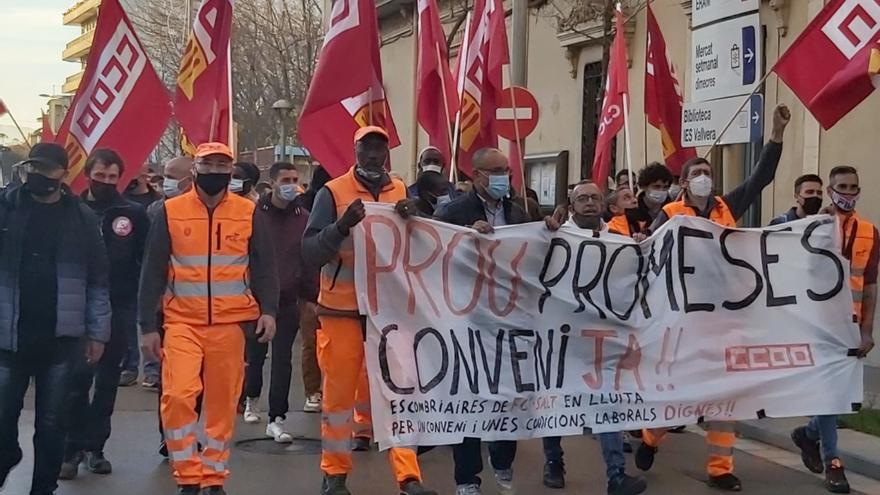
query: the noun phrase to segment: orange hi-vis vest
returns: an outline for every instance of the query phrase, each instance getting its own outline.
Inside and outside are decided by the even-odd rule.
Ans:
[[[345,311],[358,311],[358,306],[354,281],[354,255],[352,238],[350,236],[343,241],[338,258],[324,265],[321,270],[320,283],[320,291],[318,302],[321,306],[331,309]],[[407,197],[406,187],[403,182],[392,177],[391,182],[382,187],[377,200],[373,195],[355,176],[355,169],[353,166],[347,173],[327,183],[325,187],[331,192],[335,203],[337,219],[341,217],[353,201],[360,199],[365,202],[374,202],[394,204]]]
[[[631,234],[629,223],[625,215],[616,215],[607,222],[607,226],[609,230],[624,236],[631,237],[632,233]]]
[[[222,201],[210,213],[194,189],[180,196],[167,200],[165,204],[171,249],[167,288],[163,300],[165,322],[201,325],[228,324],[256,320],[260,313],[259,306],[250,289],[249,264],[249,247],[252,234],[255,203],[233,194],[226,194]]]
[[[710,220],[720,225],[727,227],[737,227],[736,221],[729,207],[725,202],[721,196],[715,196],[715,205],[708,216]],[[669,203],[663,207],[663,210],[670,219],[675,215],[698,216],[696,210],[692,207],[685,204],[684,199]]]
[[[862,303],[864,287],[864,275],[874,244],[874,225],[854,213],[848,217],[840,217],[843,233],[843,255],[850,260],[850,284],[854,305],[853,312],[855,323],[861,323],[862,317]]]

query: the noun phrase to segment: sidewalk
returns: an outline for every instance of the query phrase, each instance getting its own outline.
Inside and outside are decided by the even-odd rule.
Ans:
[[[876,479],[880,479],[880,439],[874,436],[848,429],[839,429],[839,451],[846,469]],[[810,418],[800,418],[766,419],[738,422],[737,430],[744,437],[752,439],[791,451],[798,451],[790,437],[791,431],[796,427],[805,425]],[[864,407],[880,409],[880,368],[865,365],[864,381],[865,389]]]

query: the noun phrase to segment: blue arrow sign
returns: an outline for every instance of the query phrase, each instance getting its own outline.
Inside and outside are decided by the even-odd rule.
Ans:
[[[751,142],[759,142],[763,141],[763,130],[764,108],[764,100],[762,95],[758,94],[750,96],[749,113],[750,139]]]
[[[743,74],[743,85],[753,84],[756,80],[757,69],[756,42],[757,40],[755,26],[744,26],[742,29],[742,42]]]

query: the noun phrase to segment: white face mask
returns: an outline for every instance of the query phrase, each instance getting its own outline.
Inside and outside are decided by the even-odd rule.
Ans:
[[[678,198],[681,192],[681,186],[677,184],[674,184],[670,186],[669,193],[669,199],[673,201],[679,200],[678,199]]]
[[[229,185],[230,192],[234,193],[238,193],[243,191],[244,180],[235,178],[231,178]]]
[[[172,198],[177,196],[181,194],[179,187],[180,180],[169,178],[165,178],[162,186],[164,195],[168,198]]]
[[[426,165],[422,168],[422,172],[434,172],[439,174],[442,173],[442,167],[438,165]]]
[[[661,205],[666,201],[669,196],[669,191],[663,190],[649,190],[645,192],[645,199],[647,204],[651,206],[657,206]]]
[[[711,194],[713,187],[713,183],[712,178],[706,175],[701,175],[697,177],[689,180],[689,190],[694,196],[702,198],[707,197]]]

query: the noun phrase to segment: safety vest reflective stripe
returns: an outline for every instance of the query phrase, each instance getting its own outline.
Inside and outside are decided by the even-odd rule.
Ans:
[[[360,414],[367,415],[371,414],[371,404],[368,402],[357,402],[354,407],[355,411]]]
[[[733,447],[725,447],[717,445],[708,445],[708,455],[725,456],[732,456],[734,452]]]
[[[165,429],[165,435],[167,439],[175,441],[178,440],[182,440],[196,431],[197,425],[196,423],[190,423],[180,428],[174,429]]]
[[[225,452],[228,448],[228,442],[221,441],[208,437],[206,439],[205,448],[213,450],[220,452]]]
[[[729,207],[721,196],[716,196],[714,199],[716,204],[709,213],[709,219],[714,222],[727,227],[736,227],[736,221]],[[662,208],[665,214],[670,218],[676,215],[697,216],[697,213],[694,208],[686,204],[683,200],[669,203]]]
[[[171,255],[171,263],[173,267],[205,267],[208,265],[209,257],[205,255],[177,256]],[[222,265],[249,266],[249,255],[211,255],[211,261],[212,265]]]
[[[344,412],[339,412],[335,413],[327,412],[323,413],[322,422],[326,425],[330,427],[338,427],[347,425],[351,424],[353,419],[353,415],[351,411]]]
[[[334,440],[322,439],[322,450],[326,452],[339,453],[345,453],[350,454],[351,450],[351,440],[352,439],[348,438],[343,440]]]
[[[210,296],[215,297],[244,295],[249,294],[248,284],[243,281],[212,281],[210,284],[210,293],[206,283],[196,282],[174,282],[169,285],[166,290],[166,295],[178,297],[206,297]]]
[[[196,453],[196,443],[194,439],[187,447],[179,450],[171,450],[169,447],[169,455],[172,461],[179,462],[185,461],[195,457]]]
[[[216,473],[224,473],[227,469],[227,463],[223,461],[217,461],[209,459],[203,457],[202,462],[203,466],[208,467]]]

